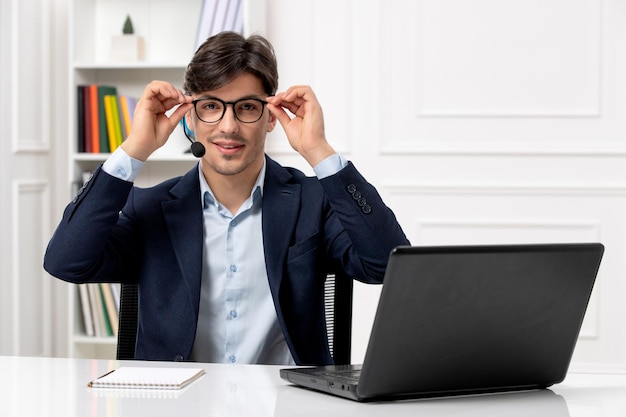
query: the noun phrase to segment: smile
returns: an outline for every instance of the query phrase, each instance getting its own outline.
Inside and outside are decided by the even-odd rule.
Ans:
[[[240,151],[240,150],[244,148],[244,144],[233,144],[217,143],[215,142],[213,143],[219,151],[223,154],[231,155],[236,153]]]

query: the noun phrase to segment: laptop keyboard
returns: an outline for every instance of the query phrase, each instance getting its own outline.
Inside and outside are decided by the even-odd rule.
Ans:
[[[336,370],[331,372],[325,371],[321,371],[315,372],[315,375],[322,376],[337,378],[354,381],[354,382],[358,382],[362,370]]]

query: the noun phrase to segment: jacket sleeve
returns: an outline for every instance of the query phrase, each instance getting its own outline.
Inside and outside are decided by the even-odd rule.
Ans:
[[[132,183],[118,179],[104,172],[99,166],[89,180],[65,209],[62,219],[49,243],[44,256],[44,268],[52,275],[63,280],[76,283],[94,281],[113,281],[121,279],[121,271],[127,271],[129,267],[127,261],[131,258],[133,244],[131,231],[118,224],[120,214],[133,187]]]
[[[347,166],[334,175],[320,180],[330,204],[336,220],[329,221],[330,227],[342,231],[336,235],[331,235],[333,239],[330,250],[340,262],[345,272],[362,281],[369,282],[382,282],[388,258],[392,249],[397,246],[410,244],[391,209],[386,206],[378,192],[358,171],[350,161]],[[341,225],[333,226],[335,221]]]

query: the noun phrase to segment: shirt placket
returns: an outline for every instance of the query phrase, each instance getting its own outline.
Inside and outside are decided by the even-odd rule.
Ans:
[[[238,351],[240,335],[239,316],[238,307],[241,300],[241,291],[242,286],[239,271],[240,268],[237,262],[235,247],[235,234],[234,230],[238,223],[237,218],[233,218],[229,223],[226,238],[226,260],[225,264],[226,272],[225,301],[224,317],[225,321],[226,336],[225,357],[226,361],[230,363],[236,363],[238,358]]]

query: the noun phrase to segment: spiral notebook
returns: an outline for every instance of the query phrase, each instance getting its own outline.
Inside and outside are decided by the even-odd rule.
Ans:
[[[97,388],[134,389],[157,389],[174,390],[183,388],[199,378],[206,372],[201,368],[131,367],[120,367],[88,383],[88,387]]]

